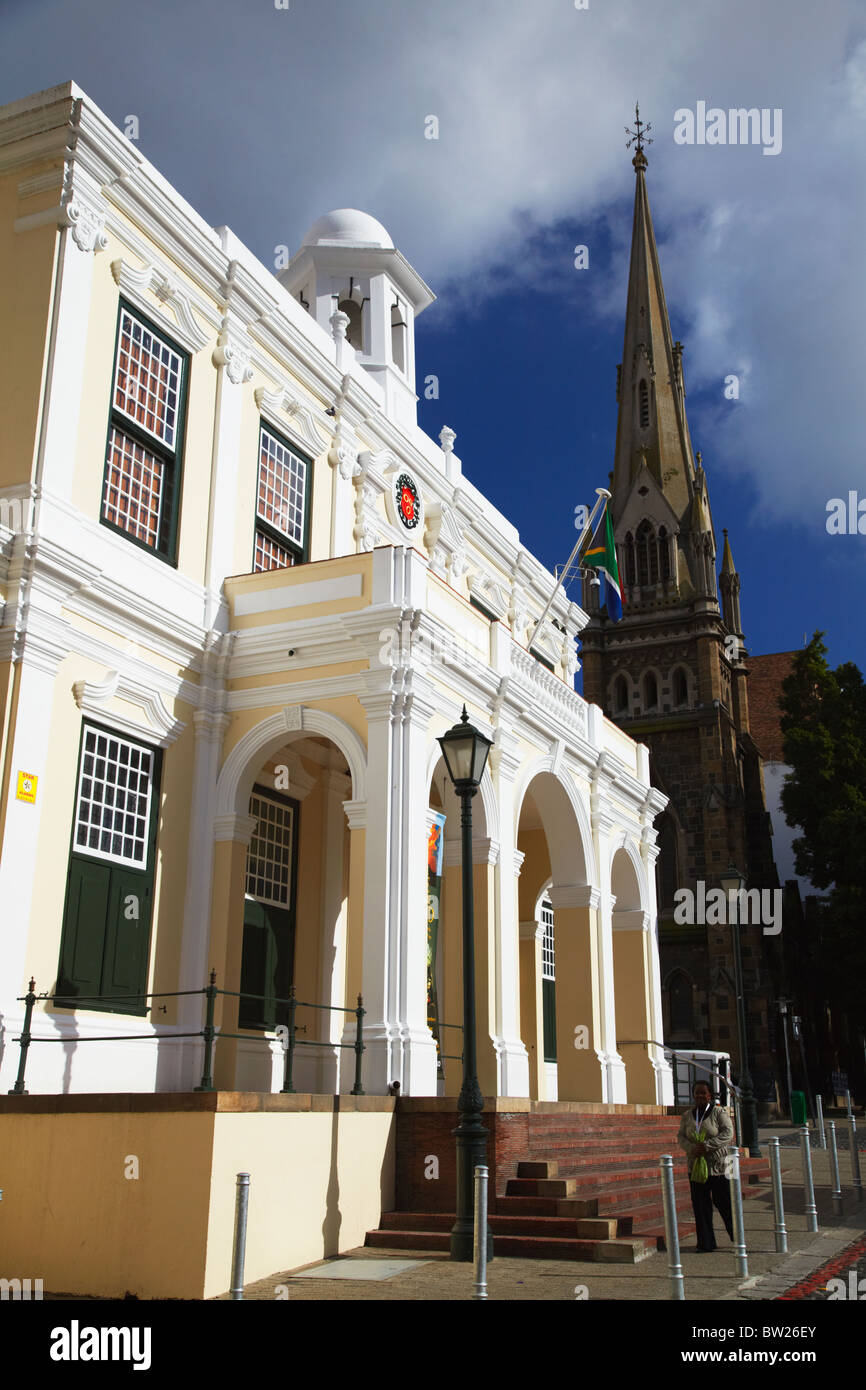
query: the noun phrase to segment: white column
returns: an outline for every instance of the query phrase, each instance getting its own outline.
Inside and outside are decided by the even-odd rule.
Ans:
[[[227,313],[213,358],[218,375],[216,388],[213,429],[205,586],[206,590],[205,626],[209,628],[216,622],[220,608],[226,603],[221,591],[224,579],[238,570],[236,560],[238,475],[243,462],[248,465],[250,479],[255,479],[254,459],[241,460],[241,433],[244,384],[251,379],[252,370],[249,364],[249,345],[241,329]],[[249,556],[240,570],[252,570],[254,541],[251,533],[247,538]]]
[[[25,993],[34,964],[36,944],[30,940],[33,884],[39,871],[38,856],[42,811],[47,797],[67,799],[71,818],[75,794],[74,775],[60,786],[51,784],[52,770],[48,756],[51,734],[51,718],[56,672],[65,653],[50,640],[27,632],[20,634],[16,665],[18,684],[14,729],[7,755],[10,776],[0,859],[0,899],[3,927],[0,933],[0,984],[7,1039],[0,1070],[0,1093],[12,1088],[19,1060],[19,1048],[7,1040],[19,1031],[24,1007],[16,998]],[[17,798],[18,772],[36,776],[36,800],[32,803]],[[59,915],[55,926],[50,968],[56,972],[61,940],[62,921]],[[28,1071],[49,1061],[36,1046],[29,1052]],[[37,979],[37,991],[50,990],[54,984],[54,977]],[[53,851],[68,856],[68,840]]]
[[[524,857],[516,848],[514,778],[520,763],[517,741],[499,730],[491,757],[495,795],[498,808],[500,853],[495,879],[495,947],[496,1035],[494,1040],[498,1058],[498,1094],[502,1096],[528,1097],[530,1093],[529,1055],[520,1030],[520,984],[518,898],[518,880]]]
[[[647,818],[643,826],[640,852],[644,865],[647,884],[647,904],[649,919],[649,928],[647,946],[648,972],[647,987],[650,994],[648,1011],[651,1022],[651,1038],[663,1042],[663,1017],[655,866],[659,851],[651,819]],[[655,1073],[657,1103],[667,1105],[675,1104],[672,1070],[661,1048],[650,1048],[650,1059]]]
[[[178,989],[197,990],[207,986],[209,975],[210,916],[213,873],[214,841],[213,817],[215,808],[216,786],[223,740],[230,718],[224,713],[198,709],[194,714],[195,747],[192,794],[190,808],[186,888],[184,906]],[[184,1039],[180,1044],[179,1084],[185,1089],[191,1089],[198,1083],[203,1043],[196,1039]],[[179,1000],[178,1016],[180,1032],[202,1027],[204,1020],[204,996],[192,995]]]
[[[326,1026],[322,1031],[330,1044],[321,1048],[319,1060],[319,1093],[338,1094],[341,1088],[351,1090],[342,1079],[348,1075],[354,1080],[354,1054],[342,1050],[338,1045],[343,1040],[344,1026],[350,1017],[340,1012],[346,1005],[346,907],[343,894],[346,817],[344,803],[351,790],[351,781],[344,773],[330,769],[323,774],[325,797],[323,816],[321,972],[319,998],[336,1011],[326,1014]]]
[[[610,778],[598,768],[592,778],[591,805],[592,833],[601,882],[599,910],[597,914],[601,1045],[606,1079],[605,1100],[610,1103],[625,1103],[627,1097],[626,1066],[616,1047],[615,976],[613,954],[612,918],[616,898],[611,892],[611,836],[616,824],[609,808]]]
[[[396,907],[398,915],[392,940],[399,945],[397,1002],[402,1050],[401,1093],[412,1095],[437,1095],[436,1045],[427,1023],[427,856],[426,827],[429,791],[427,780],[428,728],[436,707],[433,689],[413,672],[411,690],[402,697],[400,744],[401,776],[399,786],[401,804],[395,829],[399,838],[396,853]]]
[[[395,780],[395,697],[389,687],[361,698],[367,718],[368,773],[365,848],[363,964],[362,971],[364,1007],[364,1088],[370,1094],[386,1094],[390,1082],[402,1079],[399,1032],[396,1022],[396,1000],[392,997],[389,967],[396,927],[392,907],[392,817],[394,813],[392,791]]]
[[[106,208],[99,195],[98,185],[76,168],[74,194],[66,199],[63,209],[50,210],[60,220],[53,312],[50,331],[44,407],[38,444],[36,478],[40,486],[68,501],[71,497],[85,365],[82,335],[90,315],[95,253],[104,250],[108,242],[104,232]],[[45,220],[45,214],[35,214],[16,223],[16,231],[23,232]]]

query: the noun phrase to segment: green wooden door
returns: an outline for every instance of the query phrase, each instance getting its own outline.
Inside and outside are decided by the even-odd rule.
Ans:
[[[287,1022],[288,1010],[285,1001],[293,982],[296,908],[298,802],[275,791],[256,785],[250,800],[250,814],[256,817],[257,824],[247,855],[239,1011],[239,1027],[270,1031]]]

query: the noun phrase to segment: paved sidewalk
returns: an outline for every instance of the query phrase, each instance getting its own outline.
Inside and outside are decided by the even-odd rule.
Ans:
[[[778,1126],[760,1131],[762,1150],[767,1155],[766,1140],[774,1134],[789,1141],[782,1146],[783,1187],[789,1254],[780,1256],[775,1249],[772,1192],[769,1185],[743,1203],[750,1278],[744,1281],[737,1274],[734,1255],[717,1215],[718,1252],[697,1254],[692,1236],[681,1253],[686,1300],[699,1301],[774,1299],[862,1237],[866,1227],[866,1201],[857,1201],[852,1184],[849,1153],[839,1152],[844,1206],[841,1218],[834,1215],[831,1194],[829,1153],[813,1148],[813,1166],[819,1233],[807,1233],[801,1155],[789,1126]],[[304,1269],[284,1271],[245,1287],[246,1300],[289,1299],[293,1301],[458,1301],[471,1299],[474,1276],[472,1265],[452,1264],[446,1254],[421,1251],[369,1249],[362,1247],[335,1258],[334,1264],[348,1260],[373,1261],[378,1274],[384,1259],[420,1262],[386,1279],[304,1278]],[[668,1300],[670,1290],[667,1253],[660,1252],[635,1265],[495,1258],[487,1271],[489,1300],[522,1301],[562,1300],[617,1301]]]

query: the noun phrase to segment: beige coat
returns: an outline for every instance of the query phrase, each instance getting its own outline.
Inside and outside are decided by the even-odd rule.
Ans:
[[[706,1146],[706,1156],[710,1176],[727,1176],[727,1146],[733,1141],[733,1127],[727,1111],[719,1105],[713,1105],[701,1123],[700,1130]],[[694,1159],[698,1157],[697,1145],[687,1137],[697,1128],[695,1117],[695,1106],[682,1115],[678,1137],[678,1144],[685,1152],[690,1173]]]

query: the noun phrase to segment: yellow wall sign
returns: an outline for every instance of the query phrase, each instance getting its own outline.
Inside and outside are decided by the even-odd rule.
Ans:
[[[19,771],[17,777],[17,799],[35,804],[38,780],[38,776],[25,772]]]

